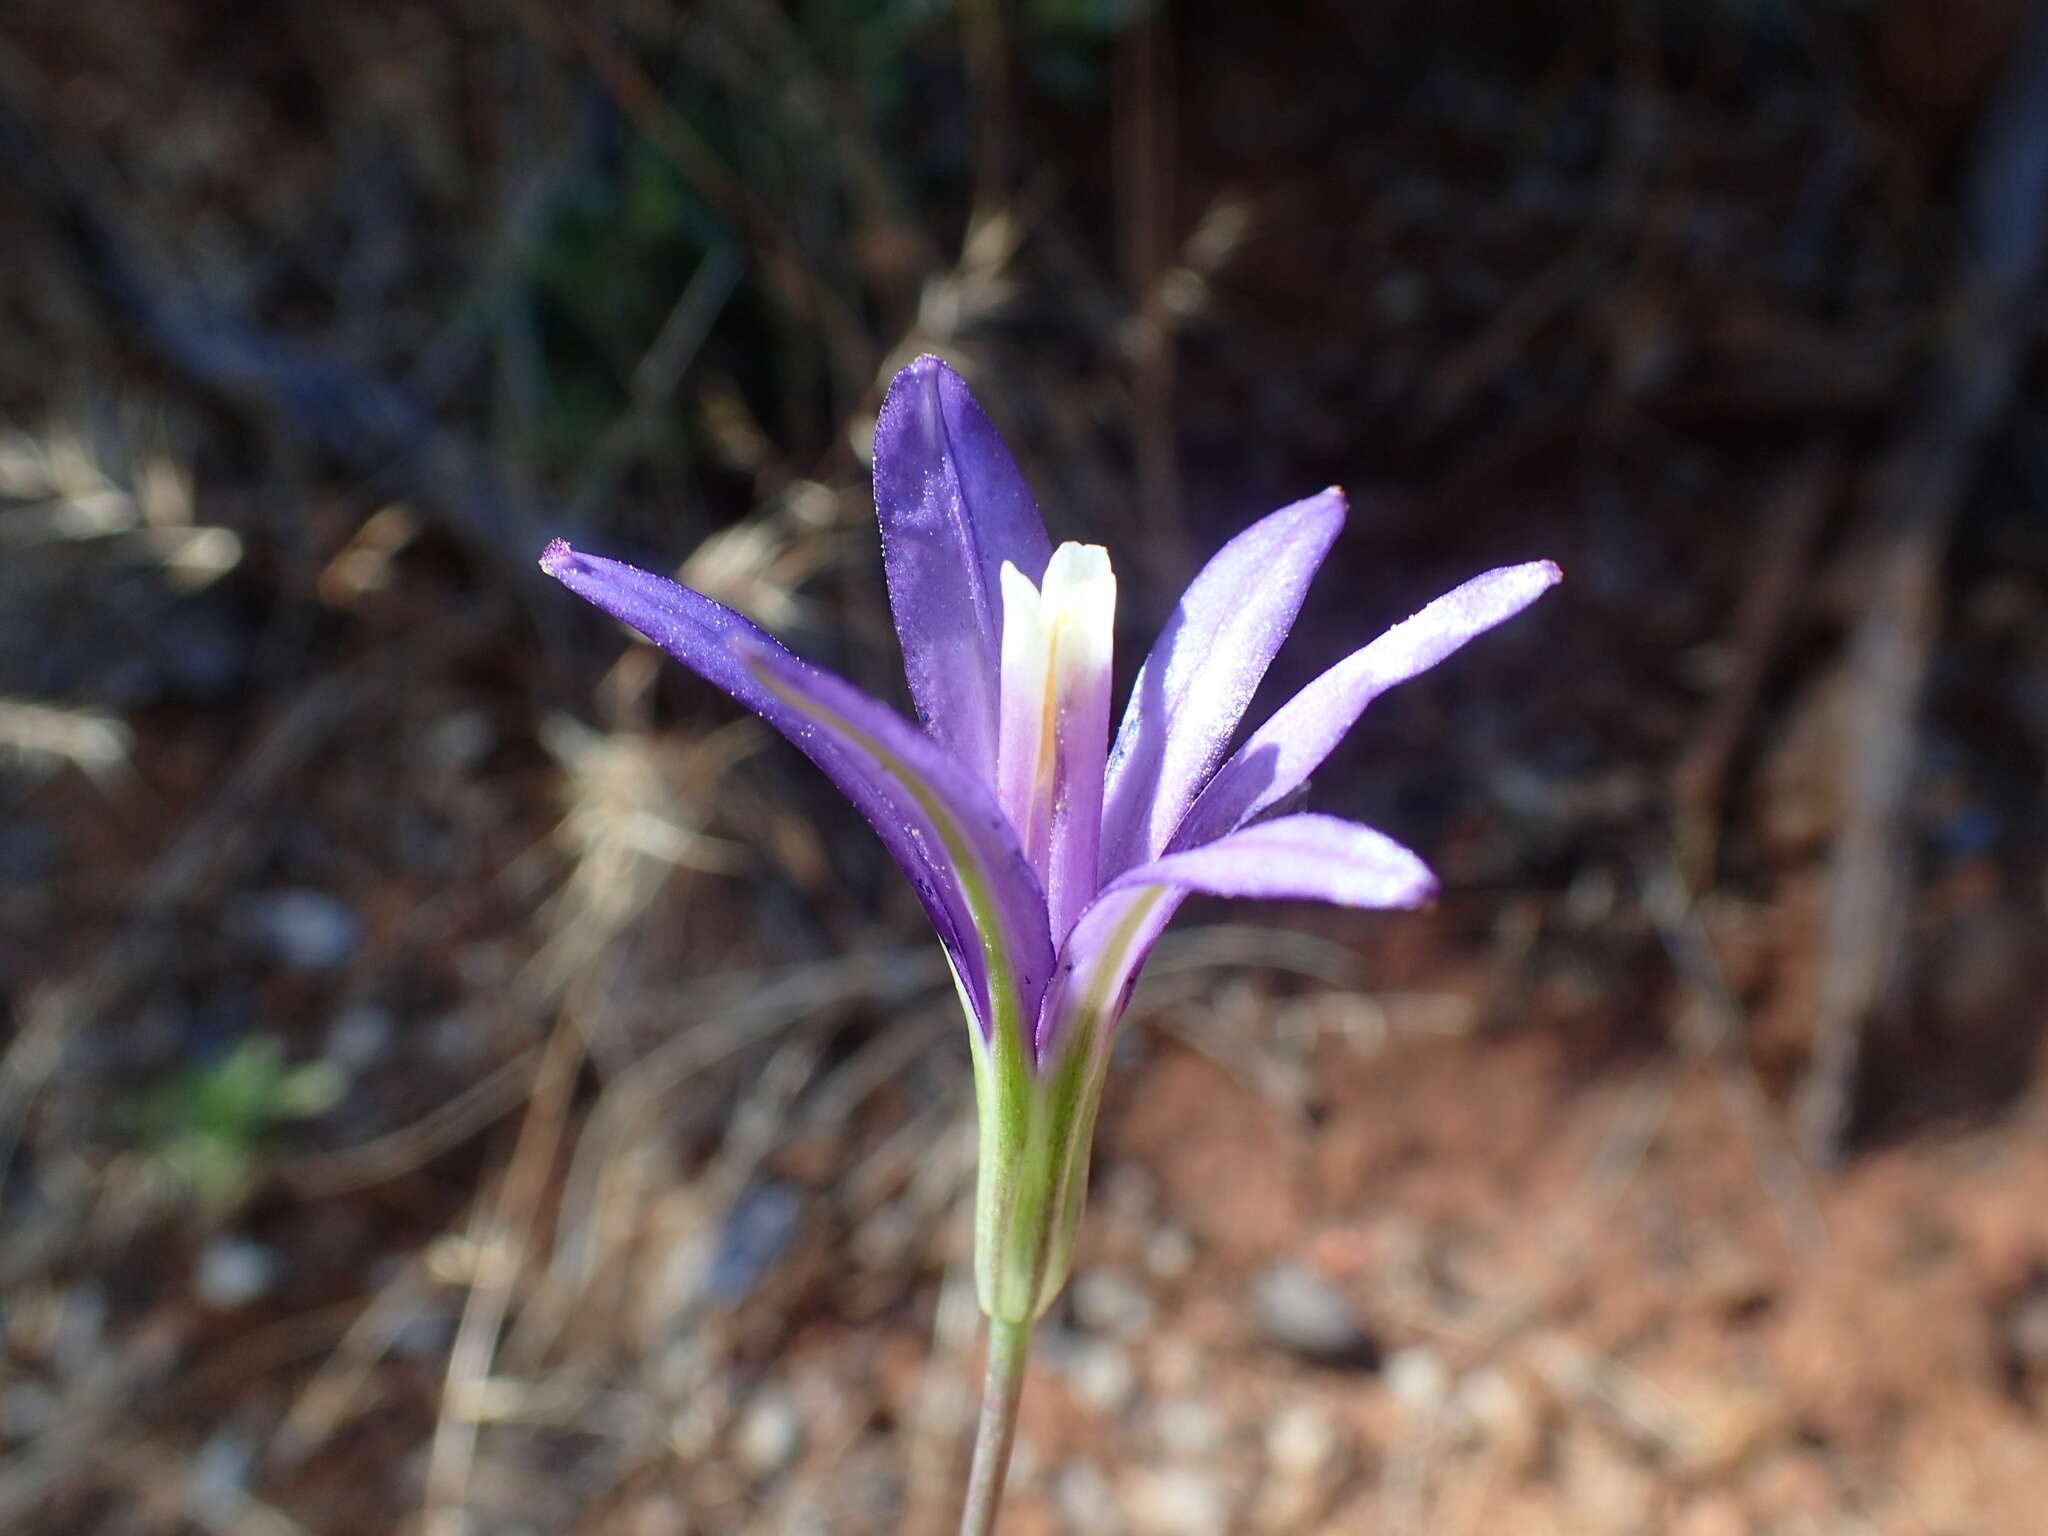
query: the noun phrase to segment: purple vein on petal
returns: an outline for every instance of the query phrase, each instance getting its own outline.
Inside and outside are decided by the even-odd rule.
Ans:
[[[992,917],[1002,929],[993,939],[1005,952],[1028,1008],[1034,1006],[1052,964],[1042,895],[989,791],[949,754],[896,712],[834,676],[797,658],[748,619],[688,588],[623,563],[578,553],[556,539],[541,558],[542,569],[600,609],[634,629],[767,722],[805,753],[859,810],[908,877],[962,979],[984,1031],[991,1021],[990,970],[978,917]],[[976,914],[973,894],[985,891],[990,913]]]
[[[960,376],[937,357],[924,356],[897,373],[878,416],[874,439],[874,486],[888,592],[910,692],[925,727],[985,782],[994,782],[1001,623],[1000,569],[1009,560],[1035,583],[1041,579],[1052,550],[1030,491],[1008,450]]]
[[[1185,592],[1140,672],[1111,752],[1106,784],[1101,872],[1105,882],[1161,853],[1225,748],[1270,662],[1294,622],[1310,582],[1344,521],[1343,493],[1331,489],[1274,512],[1237,536],[1211,559]]]
[[[1304,688],[1253,733],[1208,782],[1170,845],[1177,849],[1198,846],[1234,829],[1295,791],[1324,760],[1372,701],[1389,689],[1435,666],[1475,637],[1520,612],[1562,578],[1555,563],[1540,561],[1488,571],[1441,597],[1334,666]]]

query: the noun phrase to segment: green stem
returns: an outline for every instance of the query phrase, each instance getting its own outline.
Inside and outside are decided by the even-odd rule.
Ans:
[[[961,1536],[992,1536],[1007,1474],[1033,1325],[989,1319],[986,1375],[981,1410],[961,1527]]]

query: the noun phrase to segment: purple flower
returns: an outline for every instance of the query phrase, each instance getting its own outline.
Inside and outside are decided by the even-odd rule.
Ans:
[[[1141,669],[1112,746],[1108,736],[1115,584],[1104,550],[1070,543],[1054,550],[1015,463],[961,378],[938,358],[922,357],[895,377],[875,427],[874,480],[889,595],[919,724],[792,654],[739,614],[663,578],[552,542],[541,568],[752,709],[812,759],[868,819],[911,881],[946,951],[972,1024],[983,1139],[978,1248],[983,1304],[994,1318],[1029,1321],[1058,1291],[1085,1183],[1087,1147],[1109,1035],[1148,952],[1187,893],[1322,900],[1362,907],[1414,907],[1432,898],[1436,881],[1416,855],[1368,827],[1313,813],[1262,817],[1306,781],[1372,700],[1522,609],[1560,578],[1549,561],[1505,567],[1477,576],[1323,673],[1226,757],[1226,748],[1344,518],[1344,497],[1333,488],[1270,514],[1228,542],[1189,586]]]

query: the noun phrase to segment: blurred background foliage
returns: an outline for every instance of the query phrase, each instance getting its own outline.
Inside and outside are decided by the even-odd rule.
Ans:
[[[672,570],[873,689],[900,698],[865,473],[871,411],[896,365],[935,349],[965,370],[1023,460],[1054,533],[1108,543],[1123,574],[1119,672],[1127,679],[1195,561],[1262,511],[1335,481],[1355,508],[1267,698],[1478,568],[1549,555],[1568,583],[1530,617],[1375,708],[1315,787],[1317,806],[1384,825],[1444,873],[1442,907],[1411,918],[1190,908],[1125,1029],[1079,1269],[1027,1400],[1014,1518],[1019,1531],[2025,1531],[2048,1488],[2048,1160],[2037,1081],[2048,879],[2048,404],[2039,362],[2048,34],[2023,0],[1219,5],[1205,0],[369,0],[343,7],[75,0],[0,9],[0,1527],[114,1533],[943,1531],[955,1498],[975,1317],[961,1273],[971,1143],[965,1047],[944,968],[873,839],[795,757],[537,576],[550,535]]]

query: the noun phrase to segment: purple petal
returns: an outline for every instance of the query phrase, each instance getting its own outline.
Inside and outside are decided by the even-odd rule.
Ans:
[[[1125,873],[1112,883],[1080,918],[1062,949],[1053,984],[1046,991],[1037,1029],[1038,1060],[1049,1061],[1071,1028],[1105,1028],[1121,1014],[1142,963],[1186,895],[1192,891],[1231,897],[1319,900],[1366,908],[1415,907],[1432,900],[1438,887],[1434,876],[1415,854],[1375,830],[1325,815],[1301,814],[1256,824],[1202,847],[1168,855]]]
[[[1036,584],[1042,577],[1052,550],[1034,501],[1010,453],[958,374],[937,357],[925,356],[898,372],[881,407],[874,436],[874,488],[888,590],[912,699],[927,730],[988,784],[996,769],[998,682],[1001,625],[1000,568],[1009,560]]]
[[[1294,621],[1309,583],[1344,521],[1345,501],[1333,488],[1268,515],[1221,549],[1186,590],[1140,672],[1110,756],[1106,787],[1101,872],[1105,882],[1161,853],[1229,741],[1270,661]]]
[[[1313,681],[1264,723],[1209,781],[1171,844],[1174,848],[1191,847],[1215,840],[1290,794],[1320,765],[1372,701],[1390,688],[1435,666],[1470,640],[1521,611],[1560,579],[1559,569],[1549,561],[1494,569],[1469,581],[1396,626]]]
[[[1124,1011],[1144,960],[1189,892],[1172,886],[1133,884],[1103,893],[1084,911],[1062,945],[1053,980],[1043,994],[1034,1043],[1038,1063],[1054,1062],[1074,1029],[1088,1029],[1097,1036],[1097,1050],[1106,1049],[1111,1030]]]
[[[979,947],[979,954],[955,958],[983,1008],[984,1023],[993,1017],[984,977],[1007,983],[1031,1015],[1054,966],[1045,896],[991,790],[912,722],[828,671],[812,666],[779,647],[748,644],[750,664],[775,695],[809,723],[809,731],[779,726],[816,758],[821,743],[835,745],[882,789],[888,821],[871,816],[931,910],[936,900]],[[926,888],[936,875],[938,893]]]
[[[993,1019],[992,978],[1006,971],[1028,1010],[1034,1010],[1053,963],[1043,895],[991,793],[953,757],[900,715],[835,676],[798,659],[747,619],[694,591],[623,563],[580,554],[558,539],[542,555],[542,569],[616,619],[628,625],[772,725],[815,762],[872,825],[912,883],[958,973],[985,1032]]]
[[[1113,891],[1143,885],[1167,885],[1221,896],[1317,900],[1365,908],[1412,907],[1425,904],[1435,896],[1436,879],[1415,854],[1373,829],[1323,814],[1296,814],[1249,826],[1202,846],[1170,854],[1124,874],[1109,889]]]

